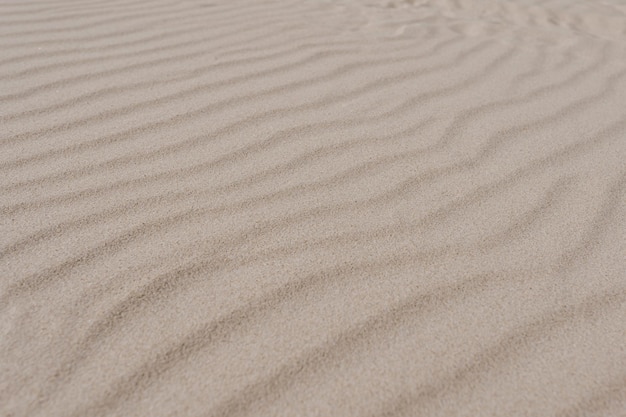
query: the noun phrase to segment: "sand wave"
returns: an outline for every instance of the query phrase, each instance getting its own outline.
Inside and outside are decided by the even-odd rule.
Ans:
[[[626,406],[625,372],[626,314],[626,112],[626,8],[618,2],[433,0],[247,1],[162,0],[100,1],[51,0],[0,3],[0,174],[0,370],[0,415],[15,416],[192,415],[213,416],[280,415],[412,416],[417,415],[619,415]]]

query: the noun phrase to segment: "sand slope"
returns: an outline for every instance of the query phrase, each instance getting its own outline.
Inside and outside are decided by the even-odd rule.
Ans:
[[[620,1],[460,0],[214,1],[204,0],[6,0],[0,8],[0,416],[626,416],[626,4]]]

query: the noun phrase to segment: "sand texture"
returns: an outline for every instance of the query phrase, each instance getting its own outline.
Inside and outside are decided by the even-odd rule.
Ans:
[[[615,0],[1,0],[0,7],[0,417],[198,416],[371,417],[383,416],[626,417],[626,1]]]

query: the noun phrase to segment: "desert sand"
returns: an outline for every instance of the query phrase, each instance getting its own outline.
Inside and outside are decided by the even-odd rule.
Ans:
[[[0,10],[0,417],[194,416],[559,416],[626,416],[626,2],[615,0],[266,0],[4,0]]]

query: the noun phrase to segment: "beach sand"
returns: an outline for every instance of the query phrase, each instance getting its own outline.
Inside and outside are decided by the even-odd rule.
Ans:
[[[335,0],[182,0],[5,0],[0,9],[0,417],[208,416],[626,416],[626,2],[615,0]]]

